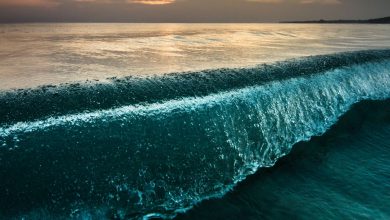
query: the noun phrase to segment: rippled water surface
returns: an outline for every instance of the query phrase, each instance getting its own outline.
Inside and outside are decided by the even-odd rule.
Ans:
[[[141,76],[147,75],[228,67],[240,67],[304,56],[355,50],[390,48],[390,25],[364,25],[274,24],[0,24],[0,89],[31,87],[44,84],[56,84],[73,81],[96,80],[103,80],[109,77],[134,75]]]

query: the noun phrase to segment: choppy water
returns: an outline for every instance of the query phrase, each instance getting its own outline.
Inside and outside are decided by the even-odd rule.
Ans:
[[[188,68],[192,71],[144,76],[154,68],[169,72],[169,64],[162,61],[148,69],[151,57],[145,57],[139,66],[144,72],[126,74],[121,71],[109,80],[98,68],[95,75],[82,71],[84,67],[104,64],[107,71],[118,66],[89,56],[98,50],[85,50],[80,46],[73,51],[84,51],[93,63],[89,64],[80,59],[77,65],[80,72],[44,72],[36,78],[23,74],[12,76],[0,74],[6,81],[0,96],[0,216],[4,218],[105,219],[171,218],[182,212],[178,217],[191,219],[220,218],[270,219],[291,217],[302,218],[389,218],[389,134],[390,62],[389,27],[385,25],[313,25],[258,25],[198,25],[200,31],[188,35],[182,34],[184,38],[207,40],[203,32],[218,35],[222,44],[229,45],[228,33],[241,36],[229,46],[221,46],[227,56],[219,61],[216,45],[204,43],[201,51],[208,60],[198,61],[196,55],[189,52],[189,42],[180,53],[187,54],[185,59],[178,61],[179,70]],[[111,47],[117,44],[108,39],[115,29],[119,32],[113,38],[122,40],[149,39],[150,35],[132,30],[132,35],[121,35],[121,27],[139,27],[152,31],[150,27],[173,27],[190,30],[196,29],[197,25],[110,25],[109,35],[105,31],[85,34],[76,38],[72,31],[64,47],[80,38],[90,42],[89,46],[105,38],[96,39],[96,35],[104,35]],[[251,44],[268,36],[277,49],[268,52],[254,50]],[[50,53],[72,58],[80,55],[55,49]],[[165,32],[156,38],[178,38],[179,32]],[[253,35],[252,30],[273,29],[267,36]],[[58,25],[59,30],[71,27],[84,32],[83,25]],[[50,40],[60,45],[67,35],[59,31],[58,38]],[[14,66],[3,65],[11,55],[0,61],[3,69],[14,70]],[[57,64],[41,60],[31,69],[40,68],[41,63]],[[4,25],[19,28],[13,32],[23,31],[24,25]],[[117,59],[125,59],[133,53],[128,51]],[[58,29],[42,32],[53,36]],[[7,31],[2,34],[12,40],[12,33]],[[134,47],[149,43],[141,42],[127,46]],[[34,43],[27,40],[26,45],[19,42],[21,48]],[[143,49],[139,49],[133,56],[141,56]],[[38,25],[27,25],[33,29],[43,28]],[[133,71],[131,67],[133,60],[124,65]],[[306,34],[297,35],[298,30],[312,33]],[[249,53],[238,53],[239,46],[244,52],[247,48]],[[219,31],[205,27],[217,27],[225,31]],[[98,81],[84,81],[97,76]],[[84,27],[103,26],[96,24],[89,24]],[[61,62],[67,67],[68,59]],[[303,56],[323,53],[327,55]],[[358,28],[370,30],[369,34]],[[327,41],[331,35],[335,41]],[[156,50],[164,50],[155,44]],[[30,85],[22,78],[31,80]]]

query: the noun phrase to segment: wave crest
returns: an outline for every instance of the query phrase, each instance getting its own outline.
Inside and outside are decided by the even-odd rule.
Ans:
[[[50,213],[57,212],[73,213],[76,208],[79,214],[92,215],[96,210],[126,218],[158,212],[168,214],[177,209],[190,206],[208,197],[221,195],[260,167],[272,166],[278,159],[289,152],[294,144],[323,133],[355,103],[368,99],[378,100],[390,98],[390,51],[365,51],[361,52],[315,57],[268,66],[262,66],[256,74],[247,69],[211,72],[209,78],[204,74],[197,75],[167,76],[168,81],[147,79],[140,80],[152,88],[144,91],[144,96],[136,96],[130,104],[123,105],[120,95],[118,104],[106,109],[91,105],[101,96],[105,99],[117,93],[104,96],[102,88],[119,89],[122,82],[126,86],[130,79],[120,80],[112,85],[98,85],[84,91],[95,93],[90,102],[83,103],[84,99],[71,102],[60,99],[44,112],[23,112],[26,99],[34,100],[60,90],[62,96],[74,97],[74,90],[66,94],[62,87],[50,89],[43,94],[40,90],[29,91],[25,97],[18,100],[20,107],[16,116],[5,117],[0,131],[0,159],[4,164],[0,170],[0,205],[2,213],[15,214],[22,206],[24,210],[47,207]],[[172,86],[172,80],[184,81],[179,90]],[[156,94],[154,100],[150,92],[163,86],[162,94]],[[75,112],[82,103],[88,111]],[[20,97],[22,93],[6,93],[11,97]],[[18,102],[8,102],[6,110]],[[172,95],[166,96],[165,91],[177,91]],[[58,105],[68,103],[62,112]],[[47,106],[53,100],[49,99],[43,106]],[[1,102],[8,99],[4,94]],[[260,75],[252,81],[250,77]],[[139,101],[147,98],[147,103]],[[35,120],[19,122],[31,118]],[[189,81],[195,85],[188,86]],[[205,79],[198,82],[194,79]]]

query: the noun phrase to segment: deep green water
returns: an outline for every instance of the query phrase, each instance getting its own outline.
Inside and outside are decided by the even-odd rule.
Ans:
[[[356,105],[334,126],[322,136],[314,137],[308,142],[302,142],[295,145],[291,153],[277,162],[274,167],[261,169],[255,174],[251,176],[222,198],[209,200],[201,203],[188,213],[178,216],[177,219],[390,219],[390,140],[390,100],[374,102],[363,102]]]
[[[368,50],[302,58],[244,69],[220,69],[143,78],[132,77],[113,79],[108,83],[87,83],[42,86],[44,87],[0,92],[0,214],[1,218],[54,219],[92,219],[171,218],[198,205],[181,218],[237,218],[270,219],[290,217],[303,218],[389,218],[389,136],[390,50]],[[343,115],[342,125],[333,127]],[[210,198],[220,199],[202,202]],[[373,104],[366,100],[377,100]],[[304,144],[314,136],[319,136]]]

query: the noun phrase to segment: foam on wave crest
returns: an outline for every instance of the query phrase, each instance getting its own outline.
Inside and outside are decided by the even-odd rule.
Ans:
[[[204,96],[215,93],[264,84],[274,81],[315,74],[346,66],[362,63],[380,61],[390,58],[390,50],[371,50],[364,51],[340,53],[332,55],[324,55],[279,62],[269,65],[262,65],[251,68],[206,70],[201,72],[191,72],[152,77],[140,78],[131,77],[119,79],[113,77],[110,83],[79,83],[56,86],[49,85],[33,89],[24,89],[0,92],[0,116],[0,124],[8,124],[20,121],[32,120],[37,118],[57,115],[61,115],[83,111],[89,111],[117,107],[125,105],[145,103],[152,103],[187,97]]]
[[[281,69],[279,76],[269,80],[251,82],[250,78],[241,83],[234,84],[221,88],[228,80],[255,75],[249,70],[225,70],[220,73],[220,84],[216,83],[216,92],[206,89],[202,93],[194,88],[212,88],[201,84],[209,81],[216,82],[217,73],[212,72],[210,77],[202,73],[197,79],[205,78],[193,87],[193,95],[183,95],[186,88],[174,95],[147,102],[139,102],[102,109],[90,108],[90,103],[85,103],[89,111],[73,112],[81,102],[75,99],[75,109],[68,108],[63,112],[54,107],[41,115],[33,111],[34,120],[22,121],[15,120],[31,118],[19,116],[3,118],[3,125],[0,129],[0,160],[2,164],[0,171],[0,213],[6,216],[43,215],[80,217],[105,215],[109,217],[128,218],[150,217],[157,213],[161,216],[169,217],[177,210],[189,207],[195,203],[209,197],[222,195],[234,185],[259,168],[272,166],[278,159],[289,152],[295,143],[323,133],[356,102],[368,99],[378,100],[390,98],[390,51],[365,51],[353,53],[309,58],[302,61],[292,61],[272,66],[262,66],[260,72]],[[192,78],[194,74],[180,76],[167,76],[169,80]],[[151,82],[156,88],[173,84],[163,81]],[[33,90],[27,96],[35,100],[37,96]],[[15,93],[7,93],[12,97],[20,97]],[[50,112],[55,112],[52,116],[42,117]],[[333,67],[325,63],[332,59]],[[174,87],[168,91],[176,91]],[[91,91],[97,91],[95,86]]]

